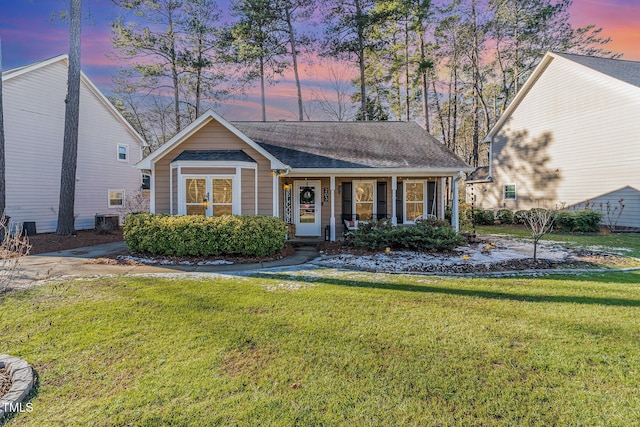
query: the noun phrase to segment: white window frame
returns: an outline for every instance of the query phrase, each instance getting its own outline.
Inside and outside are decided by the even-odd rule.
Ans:
[[[502,193],[504,202],[505,201],[510,201],[517,200],[517,187],[516,183],[511,183],[507,184],[504,184]],[[508,186],[513,186],[513,191],[514,195],[513,198],[508,198],[506,197],[507,189]]]
[[[206,184],[206,191],[208,202],[205,212],[205,216],[209,217],[213,216],[213,211],[214,207],[213,200],[213,179],[231,179],[232,183],[232,201],[231,205],[232,209],[232,215],[240,215],[241,194],[238,187],[240,182],[237,175],[233,174],[186,174],[180,176],[180,188],[178,189],[179,199],[179,203],[178,210],[180,215],[186,215],[187,208],[186,195],[186,188],[185,188],[187,179],[204,179]]]
[[[429,179],[414,179],[412,180],[404,180],[403,183],[404,188],[403,191],[403,216],[405,224],[415,224],[415,221],[409,220],[407,218],[407,184],[416,183],[421,183],[423,186],[423,217],[427,215],[429,203],[431,203],[434,201],[428,199],[428,191],[429,183],[435,183],[435,191],[434,198],[437,204],[438,198],[438,189],[437,180]],[[437,217],[436,212],[431,214]],[[437,213],[437,206],[436,211]]]
[[[372,214],[372,218],[371,220],[375,221],[377,216],[377,180],[352,180],[352,210],[353,214],[358,214],[356,207],[357,206],[356,195],[356,188],[358,183],[368,183],[372,184],[373,188]]]
[[[125,190],[123,189],[109,189],[108,192],[108,208],[120,208],[124,207],[125,199]],[[117,204],[115,205],[111,203],[113,199],[111,197],[111,193],[114,192],[120,192],[122,195],[122,203],[118,205]]]
[[[120,162],[129,162],[129,146],[126,144],[117,144],[117,150],[116,154],[117,156],[117,160]],[[120,158],[120,148],[124,148],[125,150],[125,158],[123,159]]]

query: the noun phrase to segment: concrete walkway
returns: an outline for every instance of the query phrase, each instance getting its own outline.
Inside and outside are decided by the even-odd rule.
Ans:
[[[293,255],[277,260],[258,263],[221,265],[114,265],[103,263],[95,263],[95,259],[105,257],[122,252],[127,250],[125,242],[117,242],[28,256],[21,259],[12,288],[23,288],[28,287],[35,282],[62,277],[74,277],[100,275],[119,275],[157,273],[193,272],[202,273],[216,273],[255,270],[266,268],[291,266],[303,264],[319,256],[318,250],[312,246],[305,246],[297,247]]]

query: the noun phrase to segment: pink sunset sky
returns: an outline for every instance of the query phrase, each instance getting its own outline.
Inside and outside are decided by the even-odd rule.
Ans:
[[[0,37],[2,41],[2,65],[5,70],[45,59],[68,52],[68,31],[67,24],[54,16],[55,12],[68,9],[68,0],[2,0],[0,4]],[[593,24],[603,28],[603,36],[614,39],[607,47],[613,51],[623,54],[622,59],[640,61],[640,2],[636,0],[574,0],[571,10],[572,22],[575,27]],[[111,55],[110,28],[109,24],[119,13],[111,0],[83,0],[84,16],[82,34],[82,69],[104,93],[109,94],[112,87],[112,78],[119,66]],[[292,78],[286,74],[279,84],[268,88],[268,120],[296,119],[295,89]],[[258,89],[248,91],[246,96],[237,100],[226,102],[216,109],[219,113],[231,120],[260,120]],[[303,64],[301,72],[304,81],[303,96],[307,101],[320,91],[327,78],[322,64],[316,61],[312,64]],[[227,10],[230,1],[218,1],[221,10]],[[345,81],[352,76],[346,75]]]

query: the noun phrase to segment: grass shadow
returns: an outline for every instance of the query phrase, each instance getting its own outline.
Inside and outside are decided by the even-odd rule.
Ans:
[[[533,295],[493,291],[477,290],[432,286],[434,285],[418,285],[378,282],[362,281],[304,276],[304,280],[310,283],[325,284],[356,288],[379,289],[409,292],[430,293],[498,300],[543,303],[562,303],[634,307],[640,307],[640,299],[609,298],[582,296],[556,295]],[[249,276],[267,279],[291,280],[301,276],[281,274],[256,273]]]

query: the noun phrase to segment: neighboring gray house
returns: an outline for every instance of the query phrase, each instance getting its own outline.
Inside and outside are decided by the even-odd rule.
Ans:
[[[456,194],[462,173],[473,169],[415,123],[399,122],[235,122],[231,123],[209,110],[159,149],[141,161],[137,167],[151,172],[151,212],[215,216],[227,214],[261,214],[281,217],[284,221],[295,225],[295,236],[321,237],[328,225],[329,237],[332,241],[348,227],[357,226],[357,220],[388,218],[394,223],[412,224],[418,217],[433,216],[444,218],[445,203],[444,184],[446,179],[453,179],[453,190]],[[457,197],[452,208],[457,211]]]
[[[489,166],[477,169],[467,180],[467,198],[474,194],[477,207],[488,209],[506,208],[516,210],[541,206],[554,207],[558,205],[582,207],[588,204],[599,209],[600,203],[617,206],[620,199],[624,199],[624,211],[617,225],[640,228],[640,62],[608,59],[565,54],[547,53],[532,75],[485,139],[491,145]]]
[[[21,226],[23,222],[35,222],[38,233],[55,231],[57,222],[67,86],[68,59],[65,54],[47,60],[2,72],[5,136],[6,190],[6,211],[14,224]],[[141,158],[143,140],[88,78],[82,73],[80,93],[80,114],[75,203],[76,229],[93,228],[95,213],[119,215],[126,197],[141,190],[141,173],[134,166]]]

